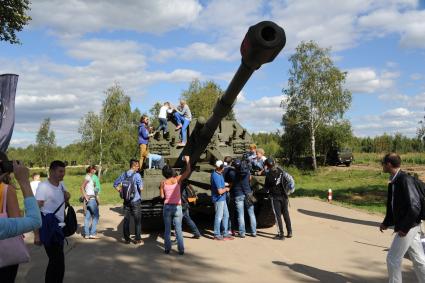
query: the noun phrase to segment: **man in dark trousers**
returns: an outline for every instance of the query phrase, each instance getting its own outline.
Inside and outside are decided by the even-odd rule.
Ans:
[[[420,217],[421,205],[419,193],[415,185],[413,177],[400,170],[401,161],[400,156],[394,153],[388,153],[383,159],[382,164],[384,173],[389,173],[390,175],[388,186],[388,194],[386,211],[386,215],[383,222],[380,226],[380,231],[386,230],[390,226],[394,226],[394,231],[395,235],[389,251],[387,255],[387,266],[389,278],[389,282],[402,282],[402,275],[401,266],[402,260],[406,252],[408,252],[418,278],[418,282],[425,282],[425,257],[420,238],[420,225],[421,221]]]
[[[277,225],[279,230],[277,236],[276,234],[275,239],[280,240],[284,240],[283,226],[281,216],[282,213],[284,219],[287,231],[287,238],[292,238],[292,229],[291,222],[288,209],[288,195],[295,190],[295,185],[293,177],[283,170],[281,168],[277,167],[273,158],[267,158],[265,162],[266,169],[266,173],[265,188],[269,195],[271,200],[272,207],[274,212]]]

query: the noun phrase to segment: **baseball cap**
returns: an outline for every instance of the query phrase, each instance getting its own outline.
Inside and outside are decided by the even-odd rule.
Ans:
[[[215,164],[215,165],[217,168],[221,167],[225,166],[224,165],[223,161],[219,160],[217,160]]]

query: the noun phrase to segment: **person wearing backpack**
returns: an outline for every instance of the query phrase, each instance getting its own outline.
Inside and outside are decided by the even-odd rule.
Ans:
[[[65,175],[65,165],[62,161],[56,160],[50,163],[49,172],[49,176],[47,180],[39,184],[35,197],[39,205],[42,217],[42,227],[35,231],[34,242],[37,246],[43,244],[49,260],[45,276],[45,282],[63,282],[65,270],[65,261],[63,247],[65,236],[62,229],[65,225],[65,202],[68,202],[70,195],[67,191],[62,181]]]
[[[251,237],[256,237],[256,218],[254,208],[254,203],[250,197],[254,195],[250,184],[251,177],[250,170],[250,161],[246,159],[243,160],[237,159],[232,162],[235,172],[234,178],[231,190],[232,194],[232,198],[234,198],[237,215],[237,218],[239,230],[239,237],[244,239],[246,235],[245,224],[245,218],[244,213],[245,209],[247,210],[249,217],[251,232]]]
[[[389,282],[402,282],[402,275],[401,264],[405,254],[408,252],[417,276],[419,282],[425,282],[425,256],[420,237],[421,209],[422,209],[419,191],[416,186],[414,178],[400,170],[401,160],[400,156],[395,153],[390,153],[385,155],[382,161],[383,172],[390,174],[388,185],[388,194],[386,208],[386,215],[379,229],[382,232],[391,226],[394,226],[394,231],[395,235],[392,243],[387,255],[387,265]]]
[[[134,244],[143,244],[143,240],[141,238],[141,192],[143,189],[143,183],[141,175],[139,173],[139,161],[135,159],[130,159],[130,169],[122,174],[114,181],[113,188],[117,190],[123,200],[124,216],[123,232],[124,240],[126,244],[131,244],[130,233],[130,217],[134,216],[135,234]]]
[[[281,216],[282,214],[284,219],[287,231],[287,238],[292,238],[292,229],[290,217],[288,208],[289,196],[295,189],[295,185],[293,177],[276,165],[273,158],[267,158],[265,161],[266,172],[265,187],[266,192],[269,194],[271,201],[272,207],[274,212],[276,223],[278,226],[278,233],[274,239],[280,240],[284,240],[283,226]]]

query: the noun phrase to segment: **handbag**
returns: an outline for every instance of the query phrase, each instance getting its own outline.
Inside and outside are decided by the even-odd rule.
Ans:
[[[256,198],[253,194],[253,192],[250,192],[245,194],[245,200],[244,198],[245,204],[248,207],[250,207],[256,203],[257,203],[257,199]]]
[[[5,239],[0,241],[0,268],[3,267],[14,265],[22,263],[29,262],[30,258],[29,252],[24,242],[22,234],[14,237]],[[8,218],[6,207],[7,203],[7,185],[5,186],[2,184],[0,187],[4,187],[3,193],[4,191],[3,200],[4,198],[3,206],[3,210],[1,214],[0,213],[0,218]]]

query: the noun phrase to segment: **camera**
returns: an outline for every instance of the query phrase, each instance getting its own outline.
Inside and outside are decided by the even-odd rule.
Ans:
[[[7,173],[12,173],[13,171],[13,161],[9,161],[6,154],[5,153],[0,151],[0,174]]]

